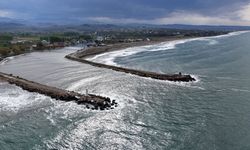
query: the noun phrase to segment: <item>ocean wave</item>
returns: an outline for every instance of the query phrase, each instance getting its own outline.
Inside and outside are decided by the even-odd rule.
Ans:
[[[138,135],[142,131],[143,127],[135,126],[128,126],[124,123],[123,118],[123,114],[119,112],[115,113],[107,113],[103,112],[101,113],[97,113],[92,116],[88,117],[73,123],[68,126],[59,132],[56,136],[51,139],[45,140],[44,143],[48,148],[65,149],[113,149],[113,146],[126,146],[128,148],[142,149],[142,144],[140,140],[140,136],[131,136],[132,135]],[[126,133],[131,133],[130,137],[128,138],[123,134],[121,135],[120,133]],[[67,148],[64,147],[67,145]]]
[[[164,42],[157,44],[144,46],[134,47],[127,48],[122,50],[105,53],[97,55],[93,57],[88,58],[88,60],[92,61],[106,64],[111,65],[120,66],[119,64],[115,63],[115,59],[120,57],[124,57],[134,55],[138,53],[150,51],[149,52],[163,51],[168,50],[175,49],[177,45],[184,44],[189,42],[198,41],[205,41],[209,44],[207,45],[215,45],[219,43],[220,42],[215,39],[221,38],[235,36],[250,32],[250,31],[240,31],[238,32],[232,32],[224,35],[209,37],[203,37],[187,39],[170,41]]]
[[[8,84],[9,83],[1,83],[0,86],[1,91],[0,92],[0,100],[1,98],[0,105],[0,111],[6,111],[14,113],[16,113],[22,110],[29,109],[31,109],[34,104],[36,107],[38,102],[39,104],[45,100],[49,99],[49,98],[40,94],[27,92],[28,91],[23,90],[20,88],[16,86]]]
[[[156,82],[163,85],[173,86],[180,87],[189,88],[202,90],[206,90],[205,88],[201,86],[202,84],[201,79],[199,75],[190,75],[194,78],[195,78],[196,81],[188,82],[176,82],[165,80],[159,80],[147,77],[139,77],[142,79],[148,82],[152,82]],[[127,74],[130,76],[134,78],[138,78],[138,76],[130,74]],[[152,83],[148,83],[150,84]],[[197,84],[198,83],[200,84]]]
[[[236,36],[247,33],[249,33],[250,31],[238,31],[234,32],[231,32],[227,34],[217,36],[209,37],[207,37],[211,39],[212,37],[212,39],[221,38],[229,37]]]
[[[136,47],[127,48],[122,50],[105,53],[88,58],[88,60],[92,61],[106,64],[111,65],[120,66],[119,64],[115,63],[115,59],[121,57],[125,57],[137,54],[137,53],[146,52],[152,52],[168,50],[175,49],[177,45],[182,44],[196,40],[197,39],[188,39],[184,40],[179,40],[168,42],[163,42],[159,44],[155,45],[142,46]]]
[[[86,86],[87,83],[92,83],[92,82],[101,78],[103,77],[101,76],[96,76],[98,77],[94,77],[86,78],[71,84],[67,89],[67,90],[71,91],[75,91],[82,87],[84,84]]]
[[[70,47],[66,47],[62,49],[71,50],[76,50],[74,51],[79,50],[80,50],[84,47],[78,46],[68,46]]]
[[[231,90],[235,92],[245,92],[250,93],[250,90],[244,89],[232,88]]]
[[[14,56],[10,56],[12,57],[8,57],[4,59],[1,61],[0,60],[0,65],[4,65],[8,62],[14,59],[16,57]]]
[[[150,52],[159,51],[174,49],[176,48],[176,45],[183,44],[189,41],[191,41],[191,39],[186,39],[184,40],[179,40],[168,42],[164,42],[154,45],[142,46],[136,47],[132,47],[117,51],[116,51],[105,53],[91,57],[86,60],[88,60],[101,63],[112,65],[119,66],[118,64],[114,62],[115,59],[119,57],[124,57],[134,55],[141,52],[152,51]]]

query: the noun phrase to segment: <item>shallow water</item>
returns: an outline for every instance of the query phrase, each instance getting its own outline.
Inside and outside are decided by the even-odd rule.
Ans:
[[[250,72],[249,68],[250,62],[250,32],[226,36],[210,38],[201,38],[194,40],[162,43],[158,45],[127,49],[122,52],[116,52],[103,55],[93,59],[97,61],[126,67],[165,73],[173,73],[180,72],[192,74],[197,78],[199,82],[187,83],[175,83],[139,77],[110,70],[98,68],[65,59],[65,55],[75,51],[80,48],[65,48],[60,50],[41,52],[36,52],[11,58],[0,64],[0,71],[16,75],[45,84],[82,93],[87,89],[92,93],[110,97],[118,101],[119,107],[111,111],[91,111],[73,103],[60,102],[39,94],[26,92],[15,86],[0,82],[0,149],[106,149],[169,149],[180,150],[184,149],[197,150],[203,149],[207,150],[224,149],[250,149],[250,100]]]

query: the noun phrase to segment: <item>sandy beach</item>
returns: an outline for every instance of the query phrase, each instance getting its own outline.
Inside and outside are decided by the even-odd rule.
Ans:
[[[94,56],[98,54],[124,49],[130,47],[142,46],[155,44],[163,42],[176,40],[181,39],[187,39],[185,38],[169,38],[165,39],[161,39],[153,41],[146,41],[130,43],[121,43],[99,47],[94,47],[75,52],[64,57],[71,60],[80,62],[91,65],[97,67],[109,69],[120,72],[131,74],[142,77],[146,77],[155,79],[160,80],[165,80],[177,82],[186,82],[195,81],[195,78],[191,77],[191,75],[179,73],[180,74],[163,74],[155,72],[146,71],[133,69],[126,68],[100,63],[95,62],[85,59],[88,57]]]
[[[173,41],[177,40],[181,40],[195,38],[197,37],[168,37],[166,38],[161,38],[153,39],[149,41],[132,42],[130,43],[120,43],[105,45],[107,46],[92,47],[85,49],[79,53],[77,53],[77,56],[81,58],[84,57],[89,57],[100,54],[113,51],[117,51],[128,48],[133,47],[144,46],[149,45],[160,44],[158,43]]]

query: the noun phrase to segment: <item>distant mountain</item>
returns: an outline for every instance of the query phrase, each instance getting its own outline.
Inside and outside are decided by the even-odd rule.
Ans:
[[[125,28],[132,28],[143,29],[156,28],[171,29],[188,30],[203,30],[220,31],[237,31],[246,30],[250,30],[250,26],[221,26],[203,25],[193,25],[177,24],[161,25],[143,24],[116,24],[109,27],[122,28],[120,27]],[[100,26],[105,27],[110,25],[99,25],[100,28]]]
[[[0,22],[10,22],[13,21],[9,18],[4,17],[0,17]]]
[[[22,31],[25,26],[25,25],[20,23],[6,22],[1,22],[0,20],[0,32],[4,32],[17,31]]]
[[[201,25],[187,25],[177,24],[173,24],[171,25],[162,25],[162,27],[170,29],[175,29],[192,30],[210,30],[219,31],[217,30],[224,31],[231,31],[246,30],[250,30],[250,27],[248,26],[217,26]]]
[[[121,31],[125,29],[130,29],[135,30],[142,29],[164,29],[175,30],[173,29],[182,30],[200,30],[221,31],[233,31],[246,30],[250,30],[250,26],[219,26],[197,25],[184,25],[180,24],[164,25],[160,25],[138,24],[82,24],[62,25],[58,25],[50,23],[40,23],[32,24],[26,21],[22,20],[15,20],[8,18],[1,18],[0,16],[0,32],[83,32],[108,31]]]
[[[0,22],[0,27],[5,28],[9,28],[18,27],[22,27],[26,25],[19,23],[8,22],[10,23],[6,22]]]
[[[17,20],[9,18],[4,17],[0,17],[0,32],[4,32],[15,31],[17,30],[22,31],[22,30],[26,25],[25,26],[24,21],[20,20]]]

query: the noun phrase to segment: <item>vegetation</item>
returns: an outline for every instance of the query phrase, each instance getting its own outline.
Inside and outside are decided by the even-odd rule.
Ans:
[[[179,37],[190,37],[213,36],[228,33],[227,31],[217,31],[195,30],[184,30],[176,29],[154,28],[113,28],[108,28],[84,31],[80,32],[74,31],[68,31],[62,32],[58,31],[52,32],[26,32],[20,33],[18,32],[0,33],[0,58],[19,54],[23,53],[30,50],[30,49],[35,50],[53,49],[58,47],[62,47],[72,45],[83,43],[87,44],[88,42],[92,46],[94,46],[124,42],[131,42],[147,40],[154,40],[158,38]]]
[[[43,40],[44,40],[48,41],[52,43],[59,42],[64,42],[65,40],[65,38],[64,37],[56,36],[43,36],[45,37],[40,37],[41,42]]]
[[[20,54],[24,53],[29,47],[28,48],[28,44],[27,42],[21,43],[12,43],[13,39],[14,41],[14,36],[13,36],[10,34],[6,34],[4,35],[0,35],[0,56],[5,57],[7,56]]]

